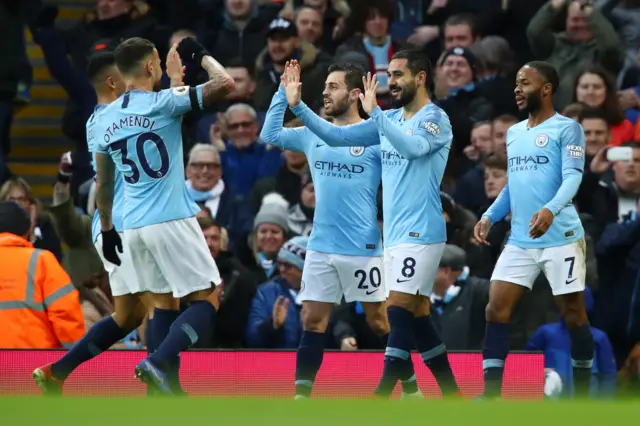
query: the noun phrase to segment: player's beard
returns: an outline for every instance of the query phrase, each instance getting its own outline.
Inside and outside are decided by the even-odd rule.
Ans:
[[[541,99],[542,95],[541,90],[539,92],[535,92],[531,94],[526,97],[526,106],[524,109],[526,113],[530,114],[534,114],[539,111],[542,105]]]
[[[325,114],[330,117],[336,118],[342,116],[347,113],[350,107],[348,100],[348,98],[345,98],[337,101],[330,99],[332,104],[330,112],[325,109]]]
[[[392,97],[392,103],[395,108],[400,108],[405,106],[412,102],[415,98],[417,91],[417,86],[415,82],[412,81],[407,83],[403,86],[399,86],[395,85],[388,88],[390,89],[400,87],[401,91],[400,96],[398,99]]]

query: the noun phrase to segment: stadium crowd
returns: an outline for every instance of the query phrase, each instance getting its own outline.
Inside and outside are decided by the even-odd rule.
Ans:
[[[0,76],[1,200],[15,200],[31,213],[33,246],[50,251],[63,266],[80,295],[81,307],[69,305],[51,318],[60,342],[35,339],[25,346],[21,337],[0,337],[1,347],[61,347],[64,338],[78,339],[92,323],[113,312],[108,279],[91,239],[91,218],[95,210],[95,189],[84,127],[96,104],[96,96],[84,71],[91,52],[113,48],[122,40],[136,35],[153,40],[162,55],[186,35],[197,38],[235,79],[235,90],[212,109],[187,114],[182,122],[187,186],[202,210],[197,219],[224,281],[219,294],[221,303],[214,335],[198,348],[250,348],[295,349],[302,332],[297,294],[300,289],[306,239],[312,229],[315,203],[314,188],[304,154],[281,150],[262,143],[258,137],[264,116],[278,85],[285,61],[295,58],[301,64],[304,102],[322,115],[322,94],[328,66],[341,60],[358,63],[377,75],[380,107],[389,108],[386,68],[393,53],[408,47],[424,50],[434,65],[434,96],[450,118],[455,136],[440,193],[448,240],[435,283],[432,314],[448,350],[481,350],[491,272],[510,231],[509,218],[493,226],[488,247],[473,241],[473,226],[506,184],[509,162],[505,155],[506,129],[524,118],[517,110],[513,93],[515,73],[523,63],[536,59],[549,61],[560,72],[561,84],[555,97],[556,109],[582,123],[587,140],[585,173],[575,201],[587,235],[587,303],[596,343],[595,372],[603,377],[608,392],[615,387],[616,375],[623,383],[640,381],[640,76],[640,0],[286,0],[133,0],[99,0],[83,19],[68,29],[56,24],[57,7],[49,3],[0,1],[0,45],[4,54]],[[70,97],[62,125],[64,135],[73,143],[73,150],[62,157],[50,204],[44,207],[24,180],[11,174],[3,161],[10,153],[10,129],[12,105],[30,79],[23,34],[27,27],[42,50],[51,74]],[[568,332],[562,325],[543,275],[518,306],[511,324],[511,350],[544,350],[548,367],[567,372],[571,369]],[[361,305],[343,302],[334,312],[326,347],[343,350],[384,349],[384,343],[366,323]],[[143,348],[144,332],[137,330],[120,343],[121,348]],[[609,161],[607,150],[627,146],[632,156],[622,161]],[[205,77],[187,69],[184,83],[194,85]],[[0,259],[9,259],[8,244],[0,233]],[[285,127],[297,127],[303,124],[287,112]],[[3,322],[12,320],[8,312],[0,312]],[[384,222],[379,194],[379,223]]]

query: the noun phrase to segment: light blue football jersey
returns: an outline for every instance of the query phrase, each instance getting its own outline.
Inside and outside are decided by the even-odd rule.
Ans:
[[[543,248],[569,244],[584,238],[584,232],[580,219],[572,201],[581,181],[584,168],[586,143],[582,126],[575,121],[559,114],[555,115],[533,128],[528,128],[528,119],[510,127],[507,133],[508,178],[507,187],[485,214],[494,222],[503,218],[511,210],[511,234],[508,243],[523,248]],[[553,223],[544,235],[534,240],[529,236],[530,222],[535,212],[545,207],[549,208],[555,216]],[[563,189],[569,192],[560,191],[562,185],[567,182],[568,178],[574,178]]]
[[[124,182],[122,176],[117,170],[114,177],[114,197],[112,209],[112,220],[114,227],[117,232],[123,232],[124,202],[125,198],[124,193]],[[94,112],[89,118],[86,124],[86,133],[88,148],[92,155],[93,160],[92,164],[95,172],[95,130],[96,116],[102,112],[107,105],[96,105]],[[92,241],[96,241],[101,232],[101,227],[98,210],[96,208],[92,222]]]
[[[402,108],[383,112],[379,107],[372,111],[370,120],[349,126],[337,127],[320,118],[302,103],[291,109],[312,132],[329,144],[335,146],[371,146],[379,144],[382,167],[384,232],[384,246],[389,247],[403,243],[422,244],[434,244],[446,241],[446,227],[442,212],[440,196],[440,186],[448,158],[452,140],[452,131],[448,116],[443,110],[433,103],[427,104],[409,120],[405,120]]]
[[[281,88],[274,96],[261,131],[261,139],[265,142],[288,150],[305,153],[310,169],[315,189],[316,205],[312,230],[307,249],[324,253],[359,256],[382,256],[381,236],[377,219],[377,193],[381,179],[380,150],[378,146],[370,147],[330,147],[307,128],[282,129],[282,123],[287,104],[284,93]]]
[[[181,128],[181,115],[191,110],[196,98],[198,107],[202,109],[202,89],[200,85],[195,89],[183,86],[155,92],[134,90],[126,93],[104,109],[100,115],[94,128],[96,141],[96,152],[110,154],[125,181],[124,229],[133,229],[174,220],[192,217],[200,210],[188,193],[185,182]]]

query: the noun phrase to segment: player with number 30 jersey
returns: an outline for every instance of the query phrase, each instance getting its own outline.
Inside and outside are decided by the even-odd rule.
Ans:
[[[123,224],[126,246],[130,251],[142,291],[149,292],[154,305],[153,334],[157,350],[136,366],[136,376],[144,382],[155,384],[162,393],[173,394],[177,388],[170,383],[176,380],[180,352],[195,344],[201,336],[210,336],[219,302],[211,287],[221,283],[220,275],[195,218],[198,208],[189,195],[184,180],[181,116],[193,109],[199,110],[210,105],[233,89],[233,80],[194,38],[185,38],[169,52],[169,59],[205,69],[211,80],[196,87],[182,86],[158,91],[162,72],[159,55],[152,42],[139,38],[131,38],[121,43],[115,50],[116,63],[129,90],[102,111],[95,126],[96,138],[97,196],[103,239],[103,255],[119,263],[116,249],[122,245],[111,221],[114,164],[125,180],[125,214]],[[189,303],[189,307],[181,314],[167,298],[170,294]]]

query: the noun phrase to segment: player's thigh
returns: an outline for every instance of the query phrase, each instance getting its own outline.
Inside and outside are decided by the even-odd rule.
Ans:
[[[361,303],[366,319],[368,325],[377,335],[386,335],[389,331],[390,327],[386,310],[386,301],[380,301],[378,302],[363,302]]]
[[[522,248],[507,244],[499,257],[491,277],[491,282],[504,282],[514,284],[531,289],[541,270],[536,257],[539,251]]]
[[[541,266],[550,285],[554,296],[558,296],[572,293],[583,292],[585,288],[586,272],[586,247],[585,240],[582,239],[573,243],[560,246],[545,248],[540,260]]]
[[[325,253],[308,250],[306,254],[305,259],[302,276],[302,283],[299,298],[300,301],[307,301],[329,303],[334,304],[340,302],[342,297],[342,293],[339,276],[331,261],[332,255]]]
[[[430,296],[433,288],[435,278],[444,249],[445,243],[439,243],[426,245],[412,244],[401,244],[394,246],[385,248],[385,265],[387,280],[386,284],[390,291],[412,295],[426,296]]]
[[[193,293],[211,289],[221,283],[219,271],[210,253],[203,235],[194,217],[190,218],[166,222],[142,228],[144,241],[159,267],[162,274],[168,283],[175,298],[182,298]]]
[[[125,246],[128,250],[130,254],[132,270],[133,268],[132,276],[136,278],[129,286],[133,293],[140,293],[149,292],[147,300],[152,301],[154,294],[164,294],[171,293],[171,288],[169,284],[161,273],[160,267],[145,242],[142,234],[143,228],[125,230],[124,235]]]
[[[379,256],[349,256],[336,254],[332,256],[334,265],[339,277],[342,292],[347,302],[359,301],[360,302],[381,302],[386,300],[386,291],[385,287],[383,258]]]

